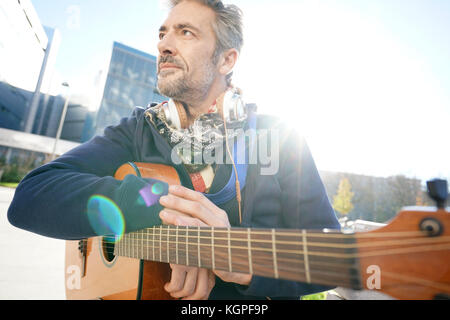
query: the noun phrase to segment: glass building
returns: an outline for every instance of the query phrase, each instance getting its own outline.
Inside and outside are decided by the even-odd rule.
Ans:
[[[156,74],[157,68],[156,66],[157,60],[155,56],[149,54],[124,45],[116,42],[114,42],[111,60],[104,90],[102,101],[95,121],[94,130],[85,129],[96,134],[102,134],[104,129],[108,126],[118,124],[122,118],[130,116],[133,110],[137,106],[147,107],[149,103],[155,102],[158,103],[168,99],[159,94],[156,88],[156,82],[157,78]],[[92,136],[84,136],[83,141]]]
[[[21,1],[0,1],[0,81],[8,84],[12,86],[32,92],[35,90],[48,42],[48,37],[30,0],[25,0]]]

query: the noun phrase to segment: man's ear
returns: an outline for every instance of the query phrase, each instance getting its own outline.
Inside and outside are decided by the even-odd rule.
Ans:
[[[224,52],[219,62],[219,72],[224,75],[226,75],[230,73],[233,69],[239,57],[239,53],[236,49],[232,48]]]

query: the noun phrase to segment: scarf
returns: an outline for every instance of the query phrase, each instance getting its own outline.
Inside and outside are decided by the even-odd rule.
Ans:
[[[205,154],[210,159],[216,159],[221,156],[220,162],[225,163],[226,159],[225,139],[232,143],[237,136],[243,132],[248,116],[241,120],[227,121],[225,130],[224,122],[221,116],[218,112],[216,106],[212,106],[208,113],[200,115],[189,128],[178,130],[169,126],[162,108],[164,102],[156,106],[148,108],[145,115],[152,124],[176,152],[189,173],[195,173],[200,171],[210,165],[216,164],[205,158]]]

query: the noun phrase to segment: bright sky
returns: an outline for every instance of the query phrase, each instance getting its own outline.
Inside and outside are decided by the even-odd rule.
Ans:
[[[245,42],[240,61],[235,71],[235,84],[242,88],[247,102],[256,102],[263,113],[276,114],[297,128],[307,139],[319,169],[382,176],[401,174],[426,180],[437,177],[450,179],[450,135],[448,129],[450,118],[450,0],[377,0],[372,1],[350,0],[240,0],[235,2],[244,10]],[[107,68],[114,40],[156,55],[157,31],[168,12],[160,0],[57,0],[31,0],[43,24],[60,29],[62,40],[56,67],[61,78],[71,84],[74,91],[88,92],[98,71]]]

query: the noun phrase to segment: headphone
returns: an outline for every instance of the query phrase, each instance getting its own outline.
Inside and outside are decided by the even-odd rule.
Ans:
[[[222,94],[216,101],[217,112],[224,118],[224,122],[226,122],[244,119],[246,114],[245,109],[245,105],[242,99],[242,93],[240,89],[232,87]],[[186,110],[183,103],[171,99],[167,102],[163,103],[162,108],[168,125],[179,130],[188,128],[188,118]]]

